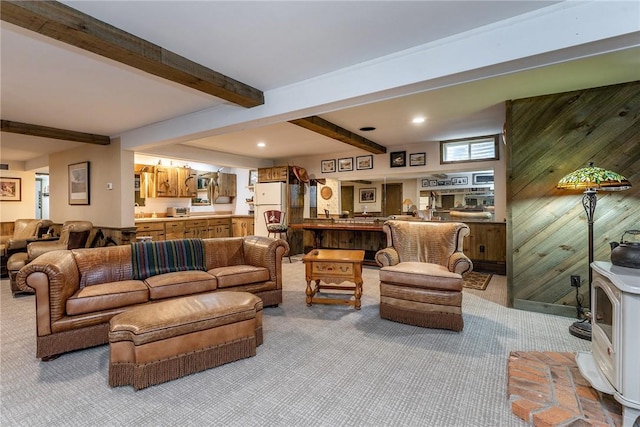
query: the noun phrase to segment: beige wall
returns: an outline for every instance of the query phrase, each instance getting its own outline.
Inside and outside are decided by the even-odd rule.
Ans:
[[[9,170],[0,170],[0,177],[13,178],[21,178],[21,201],[4,201],[0,202],[0,222],[12,222],[20,218],[35,218],[35,172],[31,171],[13,170],[14,165],[9,164]]]
[[[87,220],[92,222],[94,226],[115,227],[134,226],[134,209],[133,152],[120,150],[120,143],[117,139],[107,146],[87,144],[83,147],[51,155],[49,160],[50,182],[50,205],[51,219],[58,224],[68,220]],[[90,162],[90,205],[68,205],[68,165],[86,161]],[[112,183],[113,190],[107,189],[107,183]]]

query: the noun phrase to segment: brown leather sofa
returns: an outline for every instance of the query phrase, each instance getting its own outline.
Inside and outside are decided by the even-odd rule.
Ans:
[[[131,307],[186,295],[220,290],[231,291],[236,290],[254,293],[262,299],[264,306],[273,306],[282,303],[282,258],[290,248],[285,240],[254,236],[231,238],[185,239],[178,241],[148,242],[163,251],[165,245],[196,242],[203,250],[202,269],[195,269],[177,256],[172,265],[181,271],[168,271],[161,261],[147,266],[147,272],[155,269],[161,273],[145,277],[140,275],[140,263],[136,256],[139,243],[129,245],[54,251],[41,255],[18,272],[17,279],[20,286],[30,287],[35,291],[37,346],[36,357],[48,360],[62,353],[108,343],[109,319]]]
[[[463,252],[463,238],[469,234],[470,230],[466,224],[454,222],[424,222],[388,220],[384,223],[383,229],[387,237],[387,247],[377,252],[375,256],[376,261],[381,268],[379,272],[380,282],[380,318],[423,327],[447,329],[458,331],[463,330],[462,305],[462,274],[472,270],[473,266],[471,261]]]

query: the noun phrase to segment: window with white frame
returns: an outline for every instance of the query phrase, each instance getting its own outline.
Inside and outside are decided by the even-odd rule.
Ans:
[[[493,160],[499,160],[499,150],[498,145],[499,135],[486,136],[460,139],[450,140],[440,142],[441,164]]]

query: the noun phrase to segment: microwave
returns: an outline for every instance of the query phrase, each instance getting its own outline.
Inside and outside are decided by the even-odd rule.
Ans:
[[[167,214],[166,212],[167,217],[186,217],[190,215],[190,208],[188,207],[168,207],[167,210]]]

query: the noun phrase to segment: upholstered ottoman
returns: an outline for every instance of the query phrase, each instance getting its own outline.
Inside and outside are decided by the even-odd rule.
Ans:
[[[245,292],[215,292],[189,296],[136,307],[114,316],[110,321],[109,336],[110,355],[109,374],[109,385],[113,387],[130,384],[137,390],[156,384],[168,381],[256,354],[256,346],[262,344],[262,300],[253,294]]]

